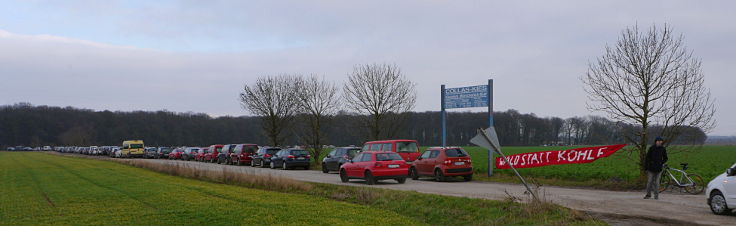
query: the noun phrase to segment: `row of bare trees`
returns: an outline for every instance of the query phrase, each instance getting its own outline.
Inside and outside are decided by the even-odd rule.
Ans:
[[[252,114],[262,118],[262,128],[271,145],[275,146],[284,145],[285,134],[291,130],[305,144],[314,156],[319,156],[322,151],[323,145],[329,143],[325,130],[331,117],[341,110],[349,110],[358,114],[367,115],[361,123],[369,132],[369,139],[380,139],[394,136],[402,121],[403,113],[413,109],[416,97],[415,84],[406,78],[402,73],[399,67],[393,64],[367,64],[354,66],[353,72],[348,75],[348,80],[340,89],[336,83],[329,81],[323,76],[314,75],[284,74],[259,77],[254,83],[245,85],[240,97],[241,106]],[[313,158],[318,162],[320,158]]]

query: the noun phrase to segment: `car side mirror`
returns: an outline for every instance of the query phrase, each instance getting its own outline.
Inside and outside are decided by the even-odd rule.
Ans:
[[[736,175],[736,169],[732,168],[728,168],[730,169],[727,169],[726,174],[727,172],[727,176],[732,176]]]

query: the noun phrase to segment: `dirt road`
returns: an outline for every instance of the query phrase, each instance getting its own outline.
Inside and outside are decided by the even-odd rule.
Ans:
[[[691,224],[714,225],[736,225],[736,216],[718,216],[711,213],[706,203],[704,195],[688,195],[677,193],[662,193],[659,200],[643,200],[644,192],[626,192],[556,187],[543,187],[540,191],[540,196],[549,201],[577,210],[588,212],[599,217],[615,219],[640,218],[636,220],[622,222],[621,225],[629,225],[633,222],[640,222],[635,224]],[[373,187],[389,189],[404,190],[436,194],[498,200],[507,198],[506,192],[518,197],[525,197],[523,185],[483,182],[435,182],[428,179],[421,179],[417,181],[409,180],[404,184],[399,184],[392,180],[381,182]],[[195,162],[164,160],[142,159],[137,161],[147,161],[158,162],[162,164],[181,164],[207,170],[243,172],[286,177],[303,181],[336,184],[354,186],[368,186],[362,180],[352,180],[348,183],[342,183],[337,173],[324,174],[320,171],[308,170],[280,170],[264,168],[255,168],[248,166],[234,166]]]

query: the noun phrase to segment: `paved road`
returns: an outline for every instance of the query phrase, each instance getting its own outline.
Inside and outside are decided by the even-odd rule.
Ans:
[[[573,209],[589,212],[604,218],[625,219],[631,217],[636,218],[655,219],[647,221],[627,221],[621,224],[629,225],[633,222],[648,222],[646,224],[680,224],[684,222],[708,225],[736,225],[736,216],[719,216],[711,213],[703,195],[687,195],[676,193],[666,193],[660,195],[660,200],[643,200],[643,192],[626,192],[556,187],[543,187],[539,194],[545,199]],[[506,192],[518,197],[525,197],[523,185],[485,182],[437,182],[421,179],[417,181],[409,180],[404,184],[399,184],[392,180],[382,182],[372,187],[391,189],[414,191],[426,193],[497,200],[508,198]],[[320,171],[308,170],[277,170],[265,168],[255,168],[248,166],[240,166],[220,165],[208,163],[164,160],[142,159],[137,161],[150,161],[165,164],[181,164],[207,170],[242,172],[285,177],[303,181],[356,186],[369,186],[359,180],[352,180],[348,183],[342,183],[337,173],[324,174]]]

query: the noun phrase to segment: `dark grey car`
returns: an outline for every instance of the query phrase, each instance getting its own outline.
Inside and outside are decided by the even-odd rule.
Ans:
[[[287,169],[291,169],[295,167],[301,167],[307,170],[310,168],[310,163],[311,157],[308,151],[300,149],[285,149],[276,153],[271,159],[270,166],[272,169],[277,168]]]
[[[363,151],[357,147],[340,147],[333,150],[323,159],[322,166],[322,172],[327,173],[330,171],[339,171],[341,165],[345,163],[350,161],[353,157]]]
[[[270,165],[271,159],[272,156],[281,150],[281,148],[275,147],[263,147],[258,149],[251,162],[251,166],[253,167],[258,166],[263,167],[267,167]]]

